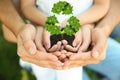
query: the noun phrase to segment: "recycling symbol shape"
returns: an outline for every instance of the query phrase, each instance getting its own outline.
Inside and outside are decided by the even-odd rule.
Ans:
[[[74,16],[73,15],[73,6],[71,6],[71,4],[65,1],[60,1],[56,3],[53,5],[52,12],[55,14],[53,15],[48,17],[47,18],[45,26],[45,29],[49,32],[51,33],[49,34],[56,35],[61,34],[65,34],[70,36],[74,34],[78,31],[80,27],[80,23],[78,19]],[[59,23],[56,16],[54,15],[57,14],[60,15],[58,14],[68,15],[72,14],[72,16],[69,16],[71,17],[67,20],[68,24],[65,24],[67,25],[63,28],[62,28],[57,24]]]

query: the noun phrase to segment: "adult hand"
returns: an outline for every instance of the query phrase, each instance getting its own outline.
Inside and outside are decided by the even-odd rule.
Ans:
[[[42,38],[43,34],[43,27],[41,26],[37,26],[36,28],[36,32],[35,41],[37,49],[40,51],[46,52],[46,49],[44,47],[42,41],[43,43],[43,38],[42,40],[43,36]]]
[[[105,59],[107,46],[107,38],[104,34],[103,30],[100,29],[100,28],[96,28],[92,30],[92,47],[91,51],[80,53],[82,52],[79,52],[75,54],[70,55],[69,61],[66,62],[64,66],[64,68],[70,68],[84,66],[88,64],[98,64],[100,61]]]
[[[18,54],[21,58],[23,60],[37,65],[40,66],[48,68],[60,69],[61,67],[61,62],[57,60],[59,59],[55,56],[51,54],[47,53],[43,51],[38,51],[34,42],[35,40],[36,35],[36,31],[35,27],[29,24],[25,25],[24,27],[19,33],[17,37],[18,50]]]

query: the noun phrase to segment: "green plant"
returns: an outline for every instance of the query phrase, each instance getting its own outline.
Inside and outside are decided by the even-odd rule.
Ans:
[[[79,30],[80,26],[79,20],[74,16],[71,16],[68,20],[67,22],[70,24],[67,24],[64,28],[63,30],[60,26],[56,25],[59,23],[56,16],[54,14],[53,16],[49,16],[47,19],[46,24],[45,26],[47,31],[51,33],[49,34],[56,35],[61,34],[65,34],[71,36],[77,32]],[[73,9],[73,5],[72,7],[71,4],[65,1],[60,1],[56,3],[55,3],[52,9],[52,12],[56,14],[58,14],[62,13],[64,15],[68,15],[72,14]]]
[[[52,12],[57,14],[61,14],[60,13],[62,10],[62,14],[71,14],[73,9],[73,8],[70,4],[65,1],[60,1],[55,4],[54,5],[53,9],[52,7]]]

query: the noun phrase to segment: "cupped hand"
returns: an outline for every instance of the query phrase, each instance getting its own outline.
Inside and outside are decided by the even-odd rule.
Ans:
[[[24,45],[24,48],[27,52],[31,54],[35,54],[37,51],[37,50],[36,46],[34,42],[36,34],[36,30],[34,26],[30,24],[26,24],[26,26],[25,24],[19,33],[18,32],[17,40],[17,44],[20,44],[20,42],[23,47]],[[19,46],[18,47],[19,49]]]
[[[26,24],[21,30],[18,35],[17,38],[18,49],[17,50],[18,54],[21,58],[23,60],[37,65],[43,67],[49,68],[60,69],[61,67],[61,62],[57,60],[59,59],[55,56],[51,54],[47,53],[43,50],[43,51],[39,51],[38,52],[37,47],[35,43],[36,31],[35,27],[29,24]],[[42,28],[41,30],[40,34],[42,32]],[[42,48],[40,48],[40,50],[44,49]],[[41,46],[41,45],[42,44],[38,45]],[[41,39],[41,36],[40,37]]]
[[[81,52],[79,51],[83,52],[87,50],[91,42],[91,31],[93,27],[93,24],[85,24],[87,25],[83,25],[80,29],[75,35],[75,38],[71,47],[68,43],[67,45],[67,41],[63,40],[62,42],[67,50],[69,51],[76,52]]]
[[[37,25],[36,30],[35,43],[38,50],[44,52],[46,52],[46,49],[44,47],[42,41],[43,43],[42,39],[43,41],[43,27],[42,26],[38,26]]]
[[[47,53],[39,51],[35,52],[37,53],[33,55],[34,54],[27,53],[27,52],[24,48],[23,46],[22,46],[18,48],[18,54],[21,58],[23,61],[29,62],[37,65],[45,68],[59,69],[61,69],[62,64],[58,59],[56,56],[52,55],[52,53]]]
[[[65,62],[64,68],[70,68],[84,66],[90,64],[97,64],[102,60],[104,60],[106,56],[107,42],[107,36],[105,36],[103,31],[99,28],[96,28],[92,30],[92,49],[90,51],[86,52],[81,52],[83,53],[79,52],[75,54],[72,54],[71,52],[68,53],[71,53],[70,57],[69,56],[69,61]]]
[[[43,43],[45,47],[48,52],[53,52],[57,51],[61,49],[61,41],[59,41],[51,47],[51,45],[50,36],[51,36],[49,32],[44,29],[43,36]]]

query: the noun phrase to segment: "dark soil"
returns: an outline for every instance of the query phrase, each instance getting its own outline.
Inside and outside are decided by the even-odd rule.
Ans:
[[[57,43],[57,42],[62,40],[62,36],[60,35],[52,35],[51,37],[50,35],[51,46],[52,46]]]
[[[50,38],[51,42],[51,46],[52,46],[58,42],[59,41],[63,40],[67,40],[69,45],[73,46],[72,45],[72,43],[75,37],[74,35],[72,36],[70,36],[65,34],[63,35],[52,35]]]
[[[71,36],[64,34],[63,37],[64,40],[67,40],[68,44],[72,46],[73,41],[75,37],[74,35]]]

